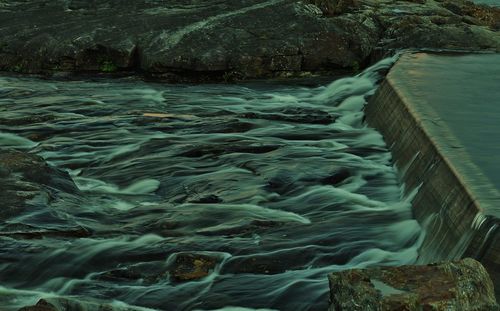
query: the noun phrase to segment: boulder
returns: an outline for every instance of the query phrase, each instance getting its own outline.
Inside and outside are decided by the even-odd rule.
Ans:
[[[135,1],[113,0],[95,1],[41,0],[37,1],[11,1],[7,4],[0,4],[0,70],[29,73],[58,74],[62,72],[77,73],[85,72],[110,74],[143,73],[147,76],[173,82],[231,81],[250,78],[291,77],[348,69],[357,70],[369,64],[374,57],[390,50],[410,47],[421,48],[444,48],[500,51],[500,38],[498,30],[498,16],[500,9],[477,5],[461,0],[454,1],[332,0],[256,0],[234,1],[204,0]]]
[[[36,305],[24,307],[18,310],[21,311],[58,311],[58,309],[52,304],[43,299],[40,299]]]
[[[0,150],[0,170],[6,175],[20,175],[24,181],[45,185],[68,192],[76,192],[77,188],[68,173],[48,165],[41,157],[30,153],[14,150]]]
[[[53,298],[40,299],[36,305],[31,306],[27,306],[20,309],[17,311],[84,311],[137,311],[144,310],[144,308],[138,308],[131,306],[116,306],[112,304],[95,302],[82,301],[72,298],[53,297]]]
[[[193,281],[201,279],[209,275],[215,268],[219,260],[218,258],[211,256],[203,254],[191,253],[179,253],[174,255],[173,261],[169,268],[169,272],[171,281],[176,282],[180,282]]]
[[[0,219],[5,219],[18,214],[30,203],[34,205],[40,204],[44,204],[53,199],[55,194],[61,191],[73,194],[78,192],[78,189],[71,178],[68,173],[48,165],[42,158],[36,155],[21,151],[6,149],[0,150],[0,190],[0,202],[2,202],[2,207],[0,210]]]
[[[373,310],[405,310],[409,311],[426,310],[499,310],[495,297],[492,282],[484,267],[477,261],[468,258],[459,261],[425,265],[417,265],[363,269],[355,269],[333,273],[329,275],[330,289],[331,311],[338,311],[347,310],[351,311],[360,310],[366,311]]]

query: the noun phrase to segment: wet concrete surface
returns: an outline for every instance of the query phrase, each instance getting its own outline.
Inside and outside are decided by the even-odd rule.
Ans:
[[[400,170],[406,192],[416,192],[412,205],[413,214],[424,228],[426,235],[419,251],[419,264],[470,257],[477,259],[486,267],[494,282],[497,297],[500,297],[500,169],[497,164],[500,147],[500,54],[470,54],[446,52],[442,53],[405,53],[393,67],[365,110],[368,124],[380,130],[393,156],[393,162]]]
[[[424,54],[420,53],[406,59],[394,68],[397,72],[409,86],[408,90],[411,95],[419,98],[418,105],[425,105],[424,109],[431,110],[435,113],[435,121],[448,128],[459,144],[453,147],[463,149],[473,162],[494,185],[497,189],[500,188],[500,167],[498,163],[500,152],[500,54],[451,55]]]

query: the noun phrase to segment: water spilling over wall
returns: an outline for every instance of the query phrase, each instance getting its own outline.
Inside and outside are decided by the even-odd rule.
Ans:
[[[418,53],[404,55],[395,65],[367,106],[366,113],[368,123],[382,132],[400,170],[407,192],[419,189],[412,202],[415,217],[424,227],[426,237],[419,252],[419,263],[427,263],[469,257],[479,260],[486,268],[494,281],[497,298],[500,290],[500,234],[498,229],[500,225],[500,194],[497,187],[499,177],[494,173],[497,166],[496,156],[499,111],[496,107],[499,63],[499,54],[458,55],[438,55]],[[482,149],[476,140],[480,140],[486,146]]]

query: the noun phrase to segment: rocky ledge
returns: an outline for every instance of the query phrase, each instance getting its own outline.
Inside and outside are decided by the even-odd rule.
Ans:
[[[410,48],[432,48],[500,51],[500,9],[481,6],[462,0],[408,0],[404,1],[382,0],[250,0],[234,1],[206,0],[140,0],[136,1],[118,0],[50,0],[28,1],[0,1],[0,70],[14,72],[43,74],[66,73],[139,73],[173,82],[192,81],[218,81],[253,78],[300,76],[343,69],[356,70],[369,64],[376,56],[393,49]]]
[[[24,307],[17,311],[144,311],[144,308],[137,308],[129,306],[121,306],[114,304],[104,304],[93,302],[83,302],[73,299],[61,298],[57,298],[56,297],[52,298],[40,299],[35,305]]]
[[[400,310],[414,311],[421,310],[464,310],[487,311],[500,310],[496,302],[492,282],[484,267],[477,261],[467,258],[460,261],[418,266],[408,266],[366,269],[356,269],[329,274],[331,301],[330,311],[341,311],[345,310],[354,311],[359,310],[367,311]]]
[[[36,239],[47,237],[65,237],[69,238],[86,237],[91,234],[87,229],[77,225],[68,224],[53,228],[39,227],[32,224],[26,224],[16,217],[24,213],[38,213],[42,217],[50,217],[39,211],[50,202],[61,201],[72,198],[79,191],[68,173],[49,165],[39,156],[19,150],[0,148],[0,238],[7,237],[13,238]],[[43,213],[51,214],[50,210]]]

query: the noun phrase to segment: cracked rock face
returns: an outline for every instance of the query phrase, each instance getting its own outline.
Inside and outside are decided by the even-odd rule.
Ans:
[[[357,68],[368,64],[374,51],[414,47],[485,50],[500,50],[499,9],[477,6],[462,0],[455,1],[331,0],[247,0],[243,1],[197,0],[145,0],[133,1],[117,0],[95,1],[65,0],[42,0],[38,1],[12,1],[0,4],[0,70],[28,73],[85,72],[103,73],[136,72],[176,82],[189,81],[208,81],[302,75],[307,73],[330,71],[345,68]]]
[[[405,310],[409,311],[426,310],[500,310],[496,302],[492,282],[484,267],[478,261],[468,258],[459,261],[417,266],[409,266],[363,269],[355,269],[329,274],[330,289],[331,311],[380,310]]]

